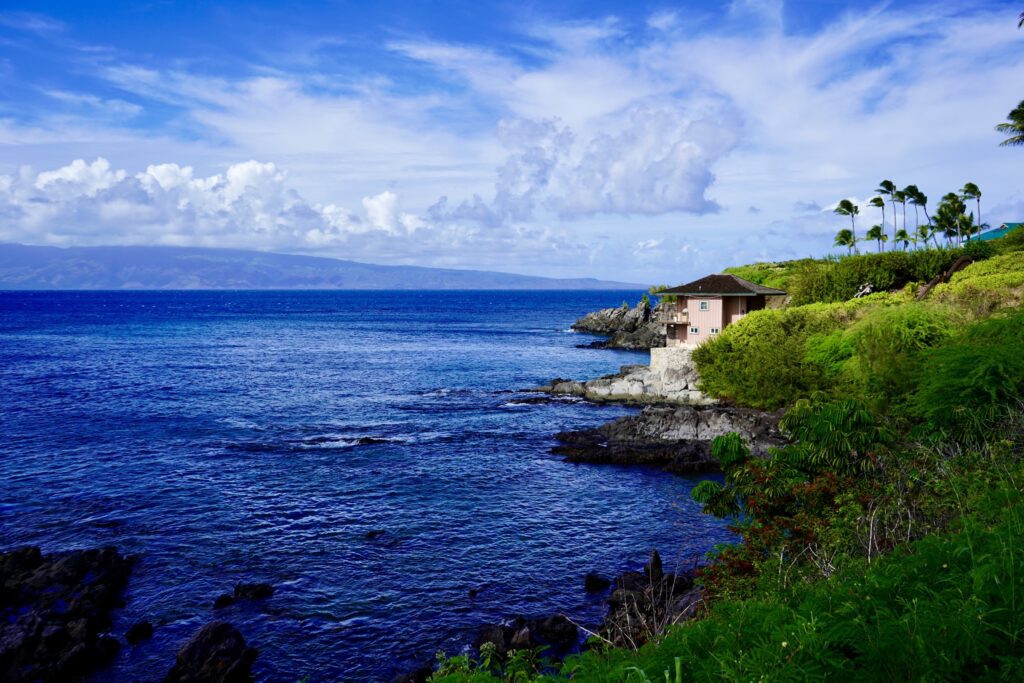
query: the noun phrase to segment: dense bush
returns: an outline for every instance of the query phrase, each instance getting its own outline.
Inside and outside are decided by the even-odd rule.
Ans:
[[[793,306],[817,302],[837,302],[852,299],[863,285],[870,284],[874,291],[890,291],[900,289],[911,283],[927,282],[943,271],[947,270],[962,252],[955,249],[937,249],[933,250],[895,251],[802,262],[789,282],[789,292]]]
[[[1014,251],[1018,251],[1024,249],[1024,227],[1019,227],[1010,231],[1003,237],[996,242],[998,249],[1003,252]]]
[[[773,409],[787,404],[795,397],[801,397],[823,388],[828,379],[817,366],[805,362],[805,342],[808,337],[834,330],[840,324],[831,310],[820,307],[760,310],[749,314],[741,322],[729,326],[718,337],[699,346],[692,354],[699,373],[701,390],[708,394],[758,408]]]
[[[984,241],[976,239],[964,244],[960,250],[963,256],[967,256],[976,261],[981,261],[992,257],[998,253],[997,247],[990,241]]]
[[[915,302],[899,306],[874,308],[842,334],[852,354],[845,366],[847,375],[863,398],[880,402],[884,406],[905,401],[921,376],[923,352],[943,344],[953,336],[961,317],[955,309]]]
[[[784,406],[818,391],[837,391],[837,371],[848,358],[845,351],[834,349],[836,358],[828,359],[829,351],[822,348],[811,348],[874,308],[907,301],[906,297],[881,293],[848,302],[756,311],[723,330],[722,334],[694,349],[693,358],[701,378],[701,388],[705,393],[757,408],[772,409]],[[841,336],[830,338],[840,344],[849,344],[852,352],[854,341],[844,342]]]
[[[1024,310],[1017,310],[971,325],[957,340],[927,352],[922,360],[928,371],[922,374],[918,390],[913,398],[916,411],[927,420],[931,428],[959,435],[981,433],[1002,411],[1015,408],[1024,398]]]

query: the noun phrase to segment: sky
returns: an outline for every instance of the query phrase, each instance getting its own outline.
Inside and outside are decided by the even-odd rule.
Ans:
[[[236,2],[230,1],[6,2],[0,8],[0,242],[69,246],[113,244],[230,247],[337,257],[376,263],[484,269],[560,277],[591,277],[649,283],[678,283],[735,264],[813,256],[833,252],[834,234],[850,222],[830,211],[842,197],[861,203],[860,234],[883,217],[867,203],[883,178],[921,187],[933,208],[942,195],[972,181],[982,188],[982,220],[991,224],[1024,219],[1024,150],[1004,147],[994,128],[1024,96],[1024,31],[1016,29],[1022,2],[648,2]]]

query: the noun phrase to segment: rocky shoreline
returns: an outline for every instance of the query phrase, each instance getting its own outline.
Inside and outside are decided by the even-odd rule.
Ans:
[[[686,362],[677,362],[670,367],[655,369],[648,365],[622,365],[620,372],[595,379],[582,381],[557,378],[545,385],[531,389],[530,391],[555,395],[575,396],[594,402],[612,402],[636,404],[664,404],[711,405],[718,402],[699,391],[697,384],[698,376],[692,365]]]
[[[640,350],[665,346],[665,335],[661,324],[656,322],[660,304],[652,307],[646,298],[632,308],[625,305],[621,307],[604,309],[590,313],[576,321],[571,327],[574,331],[607,336],[606,340],[596,341],[579,346],[587,348],[614,348]]]
[[[579,463],[634,465],[638,464],[656,466],[677,474],[689,474],[715,470],[719,467],[710,456],[710,444],[715,437],[737,431],[750,446],[755,455],[766,455],[769,448],[782,445],[785,441],[778,428],[779,414],[722,405],[701,406],[686,405],[677,407],[659,406],[645,406],[639,414],[622,417],[596,428],[562,432],[556,435],[559,443],[551,452],[565,456],[566,461]]]

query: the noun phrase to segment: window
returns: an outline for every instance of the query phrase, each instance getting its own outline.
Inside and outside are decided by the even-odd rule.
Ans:
[[[710,309],[710,302],[706,301],[700,301],[699,306],[699,310],[702,311],[709,311]]]
[[[710,333],[711,335],[715,335],[719,334],[721,328],[713,327],[711,328],[710,329]]]
[[[699,334],[699,328],[695,326],[691,326],[689,329],[689,333],[692,334]]]

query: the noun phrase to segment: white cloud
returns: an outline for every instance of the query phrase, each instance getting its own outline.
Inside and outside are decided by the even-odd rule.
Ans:
[[[222,173],[199,178],[191,167],[172,164],[153,165],[136,174],[115,168],[104,158],[88,163],[80,159],[60,168],[36,173],[25,167],[19,174],[0,177],[0,241],[61,245],[120,244],[146,244],[232,247],[297,252],[314,252],[393,263],[430,262],[436,265],[501,264],[512,248],[527,250],[540,265],[567,257],[579,258],[584,249],[556,231],[512,225],[488,229],[431,219],[400,210],[400,196],[389,190],[361,199],[362,215],[335,204],[321,205],[307,201],[288,182],[288,174],[273,163],[247,161],[230,166]]]
[[[647,25],[651,28],[660,31],[666,31],[675,27],[678,23],[679,19],[678,15],[675,11],[665,10],[661,10],[649,16],[647,20]]]

